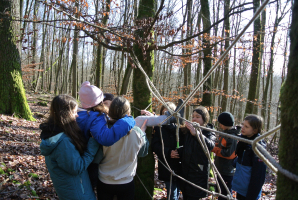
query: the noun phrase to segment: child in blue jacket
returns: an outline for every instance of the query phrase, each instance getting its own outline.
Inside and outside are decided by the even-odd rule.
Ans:
[[[120,119],[109,129],[107,126],[107,121],[108,119],[107,114],[109,110],[103,103],[104,98],[104,94],[99,88],[91,84],[86,80],[82,85],[79,92],[79,96],[81,103],[81,107],[84,109],[79,109],[77,120],[77,122],[84,135],[87,140],[92,136],[99,144],[106,146],[110,146],[117,142],[131,130],[135,126],[135,122],[132,117],[127,115]],[[98,177],[98,165],[102,157],[102,149],[101,147],[93,162],[88,169],[90,177],[93,187],[95,187],[97,183]]]
[[[236,163],[236,170],[232,184],[232,189],[237,192],[237,200],[255,200],[261,198],[262,187],[264,183],[265,179],[266,171],[266,166],[263,161],[259,158],[257,156],[253,151],[251,145],[243,142],[239,141],[236,148],[236,154],[238,155],[238,159]],[[263,121],[261,117],[256,115],[249,115],[244,119],[241,131],[241,137],[249,140],[253,140],[260,135],[261,130],[262,126],[262,121]],[[259,143],[266,149],[266,144],[262,139]]]

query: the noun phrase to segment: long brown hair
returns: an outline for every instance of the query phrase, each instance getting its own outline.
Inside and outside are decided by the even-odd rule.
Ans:
[[[115,123],[118,120],[122,118],[126,115],[129,115],[131,111],[130,104],[128,100],[123,97],[119,96],[119,97],[114,98],[110,106],[109,112],[109,116],[111,119],[107,122],[111,125]],[[130,133],[129,131],[128,135]]]
[[[95,112],[96,112],[100,113],[97,115],[99,116],[104,113],[107,114],[108,114],[109,110],[109,108],[102,103],[104,102],[100,102],[99,104],[91,108],[87,109],[87,112],[91,111],[91,110]]]
[[[76,121],[75,116],[76,113],[74,113],[77,106],[77,102],[76,101],[73,97],[66,95],[58,95],[52,100],[50,108],[50,115],[48,121],[48,122],[53,124],[61,128],[68,137],[70,137],[72,142],[81,155],[82,155],[87,148],[87,143]]]

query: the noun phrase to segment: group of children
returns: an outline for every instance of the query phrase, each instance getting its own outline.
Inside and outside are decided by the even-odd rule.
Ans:
[[[95,200],[94,186],[97,186],[97,199],[106,200],[112,200],[116,195],[118,200],[134,198],[134,185],[133,178],[136,172],[137,162],[137,157],[147,156],[149,143],[144,132],[146,120],[140,128],[135,126],[135,121],[130,115],[130,104],[124,97],[109,98],[109,94],[104,95],[100,89],[86,81],[82,85],[79,92],[79,96],[82,108],[78,109],[78,105],[75,99],[67,95],[58,95],[52,101],[50,109],[50,115],[47,121],[40,125],[42,141],[40,145],[41,154],[45,156],[46,164],[59,199],[82,199]],[[104,100],[112,101],[109,108]]]
[[[170,174],[161,162],[164,162],[164,157],[171,168],[176,174],[180,175],[185,179],[205,189],[208,189],[208,182],[210,166],[208,159],[197,137],[198,133],[191,123],[185,122],[185,126],[182,126],[179,130],[180,145],[183,146],[178,149],[175,146],[177,142],[175,136],[176,127],[175,124],[168,125],[161,128],[162,133],[160,133],[159,128],[155,129],[154,135],[152,141],[152,149],[157,155],[159,159],[158,167],[159,173],[159,179],[165,181],[168,192],[171,188],[171,193],[168,193],[168,199],[174,200],[178,200],[180,188],[183,194],[183,199],[190,200],[200,199],[206,197],[207,193],[190,184],[175,177],[172,180],[172,188],[169,187]],[[219,135],[218,140],[212,131],[202,129],[202,137],[205,141],[208,150],[215,153],[214,163],[227,187],[231,195],[233,189],[237,194],[236,199],[255,200],[260,198],[263,184],[265,180],[266,166],[263,161],[256,156],[252,149],[251,145],[226,136]],[[250,140],[253,140],[260,135],[262,127],[262,118],[256,115],[249,115],[244,119],[242,127],[238,126],[234,126],[234,118],[232,114],[228,112],[222,112],[217,119],[220,130],[224,133]],[[202,126],[213,129],[212,124],[209,124],[209,114],[207,108],[200,106],[193,110],[192,117],[192,122],[195,122]],[[221,194],[226,196],[228,193],[222,181],[218,177]],[[173,111],[176,107],[171,103],[167,103]],[[162,153],[162,147],[161,134],[163,139],[164,147]],[[259,143],[265,147],[265,143],[262,139]],[[217,197],[221,200],[227,198]],[[161,114],[164,111],[162,107]]]
[[[97,189],[97,199],[108,200],[117,196],[117,200],[126,199],[134,199],[134,178],[136,171],[138,157],[147,156],[149,143],[144,132],[147,126],[155,126],[151,145],[153,150],[160,160],[158,164],[159,179],[165,181],[169,199],[178,200],[180,189],[183,194],[183,199],[187,200],[198,199],[207,196],[206,192],[185,181],[181,181],[174,175],[171,180],[171,174],[162,163],[167,163],[174,172],[197,186],[207,189],[210,166],[206,153],[197,137],[199,132],[192,124],[187,122],[179,128],[180,145],[177,149],[176,131],[177,123],[174,117],[164,122],[160,129],[157,125],[166,119],[170,114],[166,107],[176,111],[183,102],[179,100],[177,108],[174,103],[167,103],[167,107],[163,106],[160,110],[160,116],[153,115],[147,111],[141,111],[146,116],[140,116],[134,119],[130,115],[131,111],[129,101],[122,97],[114,98],[112,94],[104,94],[100,89],[86,81],[82,85],[79,92],[81,107],[80,109],[75,99],[67,95],[59,95],[54,98],[51,104],[48,121],[40,125],[42,131],[40,136],[42,140],[40,146],[41,154],[45,156],[45,161],[59,199],[96,199],[94,189]],[[214,162],[229,191],[233,190],[237,192],[237,199],[260,199],[261,189],[265,179],[266,166],[253,152],[251,145],[220,135],[217,141],[214,132],[202,129],[200,138],[204,140],[208,150],[216,154]],[[238,136],[241,129],[241,137],[250,140],[254,139],[259,136],[262,126],[262,119],[255,115],[249,115],[244,119],[242,127],[234,126],[234,119],[232,113],[224,112],[218,116],[219,127],[225,133]],[[214,125],[208,123],[210,117],[206,107],[200,106],[193,110],[192,121],[212,130]],[[223,183],[219,181],[220,188],[223,195],[229,194]],[[183,118],[184,107],[179,112]],[[266,146],[262,140],[260,144]]]

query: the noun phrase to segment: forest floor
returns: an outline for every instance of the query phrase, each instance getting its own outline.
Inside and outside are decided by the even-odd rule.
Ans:
[[[28,102],[36,121],[28,121],[14,117],[15,116],[0,115],[0,199],[58,199],[48,172],[46,168],[44,157],[40,155],[39,145],[41,141],[39,137],[40,133],[39,124],[44,121],[48,114],[49,104],[53,96],[48,94],[30,93],[26,95]],[[275,199],[276,185],[276,174],[272,173],[270,169],[267,169],[266,181],[263,187],[262,199]],[[155,178],[155,184],[154,199],[166,199],[166,193],[165,184],[161,181],[157,179],[157,165],[156,163]],[[272,155],[277,157],[278,149],[277,145],[273,145],[269,150]],[[212,197],[210,196],[204,199],[212,199]],[[183,199],[182,194],[181,194],[179,199]]]

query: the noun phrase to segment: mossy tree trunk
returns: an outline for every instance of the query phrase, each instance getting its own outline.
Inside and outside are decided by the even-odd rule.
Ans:
[[[140,178],[144,185],[145,185],[146,189],[142,185],[137,177],[135,177],[135,199],[140,200],[152,199],[147,193],[146,188],[152,197],[153,196],[154,184],[154,175],[155,163],[152,151],[150,146],[148,155],[146,157],[138,159],[138,163],[137,174]],[[133,92],[134,106],[140,109],[144,109],[151,103],[152,99],[152,95],[147,86],[145,79],[145,77],[139,69],[135,69],[133,75]],[[149,51],[143,49],[142,45],[146,44],[140,44],[138,45],[134,45],[134,51],[141,65],[150,79],[153,80],[154,62],[154,50]],[[140,20],[152,17],[154,16],[155,0],[140,0],[139,5],[139,13],[137,19]],[[135,35],[140,38],[147,37],[143,34],[148,30],[138,30]],[[152,134],[151,129],[147,129],[146,134],[149,141],[151,142]],[[141,115],[139,111],[135,112],[135,116]],[[152,112],[152,105],[147,109]]]
[[[20,31],[19,22],[13,22],[12,19],[19,18],[20,6],[20,1],[16,0],[0,0],[0,36],[1,40],[0,45],[0,107],[0,113],[7,114],[18,116],[28,120],[34,120],[26,99],[24,86],[22,80],[20,53],[18,47],[20,46],[16,44],[18,32]]]
[[[297,149],[298,137],[298,100],[297,96],[298,86],[298,56],[297,58],[298,50],[298,39],[297,35],[298,29],[298,0],[294,1],[292,16],[292,22],[290,36],[291,42],[287,78],[281,90],[280,101],[281,99],[281,132],[279,146],[279,160],[282,167],[297,175],[298,175],[298,153]],[[286,177],[282,174],[278,172],[277,185],[277,194],[276,199],[298,199],[298,183]]]

